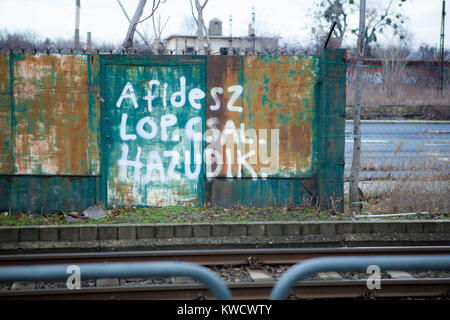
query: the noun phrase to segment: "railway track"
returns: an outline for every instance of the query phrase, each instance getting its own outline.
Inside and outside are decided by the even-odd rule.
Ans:
[[[234,265],[247,264],[250,257],[260,260],[266,264],[294,264],[309,259],[323,257],[356,256],[408,255],[427,255],[450,254],[450,246],[409,246],[407,247],[351,247],[329,248],[307,248],[265,249],[226,249],[204,250],[181,250],[147,251],[114,252],[42,254],[0,255],[0,266],[27,265],[92,263],[111,262],[143,262],[176,261],[189,262],[207,266],[214,265]]]
[[[322,281],[304,281],[295,285],[290,294],[290,299],[319,299],[342,298],[359,298],[363,299],[374,298],[390,298],[407,297],[446,298],[450,287],[450,278],[443,279],[415,279],[403,280],[381,279],[381,289],[374,292],[366,288],[366,280]],[[91,299],[110,300],[163,300],[167,299],[174,300],[193,300],[214,299],[209,289],[202,285],[190,284],[182,284],[180,285],[159,285],[136,287],[124,287],[84,288],[77,290],[57,289],[12,291],[6,292],[0,292],[0,299],[51,300],[87,300]],[[238,284],[226,284],[231,292],[233,299],[246,300],[261,300],[268,299],[274,283],[270,282],[264,283],[247,282]]]
[[[51,254],[8,255],[0,256],[0,266],[60,264],[73,264],[111,262],[132,262],[181,261],[199,264],[207,266],[230,265],[240,266],[255,263],[262,265],[270,265],[293,264],[312,258],[346,256],[423,255],[450,254],[450,246],[427,246],[425,247],[380,247],[291,249],[241,249],[162,251],[112,252],[89,253]],[[450,278],[428,279],[381,279],[381,290],[368,290],[365,279],[353,280],[311,280],[299,282],[291,291],[290,297],[294,299],[342,298],[366,298],[371,297],[382,298],[405,297],[442,297],[447,298],[450,291]],[[211,292],[204,286],[197,283],[185,283],[183,284],[161,284],[129,286],[99,287],[90,287],[73,290],[58,288],[31,290],[0,290],[0,299],[116,299],[213,299]],[[275,281],[257,282],[245,282],[238,283],[226,283],[234,299],[268,299]]]

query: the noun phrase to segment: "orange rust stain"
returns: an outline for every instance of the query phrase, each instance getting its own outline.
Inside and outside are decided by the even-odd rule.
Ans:
[[[207,119],[212,117],[219,118],[220,122],[223,126],[227,120],[241,121],[241,115],[236,112],[230,112],[227,107],[227,104],[231,95],[228,91],[228,88],[235,85],[242,84],[239,78],[240,67],[242,58],[238,56],[210,56],[208,59],[208,82],[207,86],[208,90],[206,115]],[[221,87],[224,93],[220,94],[216,94],[220,102],[220,109],[213,111],[208,107],[216,104],[212,97],[211,90],[214,87]],[[237,102],[236,100],[235,105],[242,103],[242,97]]]
[[[296,171],[302,168],[309,167],[311,160],[310,158],[312,154],[312,133],[311,126],[305,123],[301,123],[300,125],[294,124],[289,125],[289,127],[284,127],[280,128],[280,167],[291,168],[295,168]]]
[[[253,56],[239,57],[229,57],[218,56],[208,58],[208,92],[214,87],[223,87],[224,94],[219,96],[222,107],[216,111],[207,110],[207,119],[214,117],[219,119],[216,128],[222,131],[226,122],[232,120],[238,133],[242,122],[246,131],[255,128],[258,142],[260,129],[267,129],[267,153],[271,154],[271,144],[277,141],[271,141],[271,129],[279,129],[279,159],[280,175],[285,176],[287,171],[291,176],[309,170],[312,164],[312,130],[314,98],[314,85],[316,76],[312,59],[296,57],[257,57]],[[232,159],[231,170],[234,177],[238,174],[237,151],[239,148],[243,154],[253,150],[258,154],[257,160],[250,160],[253,168],[258,174],[269,167],[259,158],[258,146],[229,144],[218,147],[224,162],[221,172],[219,176],[226,176],[229,165],[226,155],[227,148],[231,151]],[[228,86],[237,85],[243,85],[243,93],[234,105],[243,107],[243,113],[231,112],[225,107],[231,94],[227,92]],[[207,106],[214,104],[210,91]],[[231,142],[232,135],[227,138]]]
[[[86,58],[82,56],[38,55],[25,55],[23,60],[15,61],[14,66],[15,81],[14,92],[16,121],[17,121],[15,142],[18,156],[15,160],[16,172],[21,173],[68,174],[74,175],[90,173],[88,154],[89,143],[88,136],[88,113],[87,62]]]
[[[227,105],[231,97],[232,93],[228,92],[228,88],[235,85],[242,85],[242,80],[239,78],[242,71],[242,57],[236,56],[212,56],[208,58],[208,95],[206,115],[206,119],[216,118],[217,120],[215,127],[219,130],[222,131],[227,121],[232,120],[237,130],[242,120],[242,113],[231,111],[228,109]],[[232,171],[235,174],[238,170],[238,165],[236,160],[237,154],[236,146],[229,140],[233,137],[229,134],[227,145],[216,148],[222,155],[224,164],[219,176],[226,176],[227,172],[226,149],[228,148],[233,156]],[[216,105],[212,97],[211,89],[215,87],[219,87],[223,89],[223,94],[216,94],[220,102],[220,109],[212,111],[209,106]],[[234,102],[234,106],[243,106],[243,97],[242,95]],[[215,170],[215,164],[211,169]],[[208,126],[205,128],[208,130]]]
[[[305,108],[305,101],[309,100],[309,105],[314,106],[313,94],[314,84],[313,72],[309,72],[310,65],[301,59],[293,59],[296,57],[279,57],[269,60],[259,57],[245,57],[244,90],[247,94],[244,111],[245,122],[257,129],[279,129],[279,162],[280,168],[298,173],[311,167],[312,143],[312,118],[311,111]],[[304,115],[303,120],[299,120],[299,114]]]
[[[91,150],[90,155],[90,166],[91,174],[100,175],[100,141],[99,130],[89,130],[89,142]],[[91,86],[98,95],[100,92],[100,86],[99,82],[100,74],[100,55],[90,55],[91,71]],[[99,128],[101,104],[99,99],[96,97],[90,102],[93,104],[90,116],[91,124],[94,127],[91,129]],[[96,86],[96,81],[98,81],[98,86]],[[90,95],[95,95],[92,91]]]

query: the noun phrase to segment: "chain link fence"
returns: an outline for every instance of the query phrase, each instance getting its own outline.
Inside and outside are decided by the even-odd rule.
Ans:
[[[361,131],[361,169],[359,177],[359,186],[364,194],[362,211],[370,214],[403,213],[449,213],[450,187],[450,93],[449,75],[450,63],[441,66],[438,62],[428,61],[392,61],[366,61],[363,71],[363,81],[361,115],[362,120]],[[355,79],[356,67],[353,61],[347,61],[347,113],[345,145],[345,176],[347,182],[350,174],[353,150],[353,104],[355,92]],[[348,194],[348,181],[345,190]]]

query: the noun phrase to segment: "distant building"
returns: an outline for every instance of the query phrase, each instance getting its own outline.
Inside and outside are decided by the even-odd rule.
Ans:
[[[249,28],[249,36],[233,37],[222,35],[222,21],[214,17],[209,23],[209,35],[211,46],[211,50],[212,54],[230,55],[231,54],[249,54],[256,52],[273,49],[278,47],[278,37],[261,37],[255,36],[254,31],[250,23]],[[167,49],[174,52],[176,54],[191,54],[199,50],[199,42],[196,35],[170,35],[166,40]],[[204,45],[206,46],[206,35],[205,37]]]

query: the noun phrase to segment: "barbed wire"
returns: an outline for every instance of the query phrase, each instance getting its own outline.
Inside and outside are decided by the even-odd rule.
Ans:
[[[191,50],[175,49],[161,49],[139,48],[126,49],[122,48],[102,48],[88,49],[84,48],[78,49],[73,48],[51,47],[46,48],[40,47],[29,48],[13,47],[0,47],[0,53],[5,54],[21,53],[38,54],[123,54],[140,54],[163,55],[229,55],[234,56],[251,55],[260,56],[258,55],[295,56],[305,55],[309,52],[308,50],[289,48],[290,49],[270,48],[265,48],[254,51],[250,50],[234,48],[231,52],[224,54],[220,51],[206,50],[199,50],[195,49]]]
[[[172,55],[179,55],[194,56],[198,55],[215,56],[221,55],[228,56],[313,56],[316,54],[310,54],[310,50],[294,48],[265,48],[253,51],[252,50],[235,48],[226,54],[219,51],[207,50],[203,50],[163,49],[137,48],[128,49],[120,48],[103,48],[89,49],[83,48],[77,49],[73,48],[53,47],[44,48],[42,47],[27,48],[15,47],[0,47],[0,54],[91,54],[105,54],[128,55],[132,54],[151,55],[161,55],[165,56]],[[391,62],[395,63],[397,61],[389,61],[388,65],[383,65],[382,59],[377,61],[382,62],[379,65],[367,64],[360,65],[353,63],[354,58],[348,58],[343,62],[320,61],[321,63],[342,66],[385,69],[421,69],[450,70],[449,61],[444,62],[445,66],[403,65],[398,64],[394,66]],[[416,60],[428,64],[436,64],[440,61],[434,61]],[[404,63],[409,60],[398,60]],[[365,62],[373,62],[373,60],[365,60]]]

